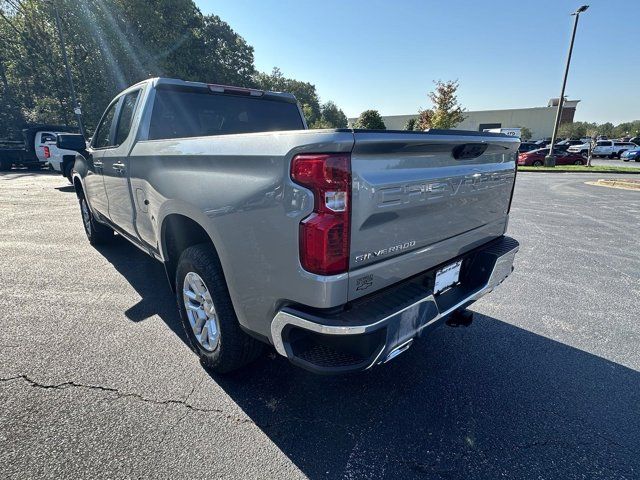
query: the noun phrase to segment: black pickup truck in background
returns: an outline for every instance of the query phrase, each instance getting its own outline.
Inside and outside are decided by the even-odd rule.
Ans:
[[[12,166],[24,166],[28,168],[40,168],[46,164],[46,159],[39,154],[36,143],[46,143],[42,137],[46,131],[52,138],[47,140],[55,145],[55,133],[60,132],[66,132],[70,133],[77,132],[76,128],[66,126],[47,124],[28,124],[22,131],[23,140],[0,139],[0,171],[5,171],[10,170]]]

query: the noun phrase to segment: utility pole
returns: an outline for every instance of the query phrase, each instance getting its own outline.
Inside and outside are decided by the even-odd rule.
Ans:
[[[549,153],[545,158],[545,166],[550,167],[555,167],[556,161],[555,157],[553,153],[553,148],[556,140],[564,99],[565,90],[570,64],[575,37],[580,13],[585,12],[589,7],[587,4],[580,7],[572,14],[575,18],[570,44],[565,70],[561,92],[558,103],[554,127],[550,146],[549,147]]]
[[[77,100],[76,94],[66,52],[66,48],[63,35],[59,13],[54,0],[49,0],[54,10],[55,17],[60,46],[66,73],[66,76],[73,105],[74,113],[76,116],[81,135],[86,138],[85,130],[83,125],[81,108]]]

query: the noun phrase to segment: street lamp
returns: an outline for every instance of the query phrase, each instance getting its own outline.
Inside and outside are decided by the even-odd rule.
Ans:
[[[551,141],[549,153],[545,158],[545,166],[550,167],[555,167],[555,157],[553,154],[553,148],[555,143],[561,116],[562,108],[564,100],[565,90],[572,53],[577,27],[580,14],[586,11],[589,7],[587,4],[580,7],[572,14],[575,18],[566,65],[562,87],[561,93],[558,102],[554,128]]]
[[[69,66],[66,52],[66,48],[63,35],[59,13],[54,0],[49,0],[48,3],[53,7],[58,35],[65,68],[66,76],[72,100],[74,113],[77,119],[79,129],[82,136],[86,138],[84,127],[82,120],[82,115],[81,108],[77,100],[76,94]]]

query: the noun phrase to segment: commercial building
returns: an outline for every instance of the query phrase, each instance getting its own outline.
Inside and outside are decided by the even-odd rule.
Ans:
[[[551,137],[554,125],[558,102],[558,98],[552,98],[546,107],[477,111],[464,111],[465,120],[456,127],[456,129],[465,130],[481,131],[492,128],[527,127],[532,133],[532,139],[539,139]],[[402,130],[409,119],[417,118],[417,114],[409,115],[383,116],[384,122],[388,130]],[[565,100],[561,117],[561,123],[573,121],[577,105],[580,100]],[[353,124],[356,118],[349,118],[349,125]]]

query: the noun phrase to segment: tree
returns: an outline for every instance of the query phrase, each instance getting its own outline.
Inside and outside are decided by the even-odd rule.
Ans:
[[[417,121],[417,130],[424,130],[432,128],[445,129],[452,129],[465,119],[463,112],[466,110],[458,103],[456,92],[459,86],[458,81],[435,81],[436,89],[427,95],[433,103],[433,108],[419,111],[419,115]]]
[[[634,121],[621,123],[614,128],[614,137],[622,137],[627,136],[634,137],[640,135],[640,120],[636,120]]]
[[[367,110],[362,113],[354,123],[352,128],[361,129],[386,130],[386,127],[382,118],[380,114],[377,110]]]
[[[523,126],[516,126],[521,129],[521,140],[526,141],[526,140],[530,140],[532,138],[532,134],[531,130],[527,127]]]
[[[246,86],[253,86],[255,74],[253,48],[227,24],[215,15],[203,15],[192,0],[56,0],[66,41],[69,61],[78,96],[89,131],[96,124],[110,100],[125,87],[152,76],[167,76],[190,80]],[[7,112],[6,101],[27,121],[66,124],[74,120],[66,80],[60,69],[62,62],[51,3],[34,0],[0,0],[0,61],[4,78],[0,78],[0,110]],[[0,115],[0,127],[2,131],[9,115],[4,113]]]
[[[417,120],[416,118],[412,118],[408,119],[404,126],[404,130],[408,130],[411,131],[416,130],[416,126]]]
[[[585,137],[588,129],[595,126],[595,124],[590,124],[586,122],[571,122],[561,124],[558,129],[558,138],[564,138],[577,139]]]
[[[607,122],[598,126],[598,134],[601,135],[606,136],[609,138],[613,138],[614,136],[614,126],[611,122]]]
[[[283,75],[279,68],[274,67],[270,75],[262,72],[255,75],[254,82],[258,88],[266,90],[285,92],[292,93],[296,98],[303,109],[308,126],[314,124],[321,118],[321,108],[315,85],[310,83],[288,78]]]
[[[338,108],[336,104],[332,101],[328,101],[321,106],[321,119],[324,125],[325,124],[330,126],[322,128],[346,128],[348,124],[348,121],[346,116],[342,110]]]

